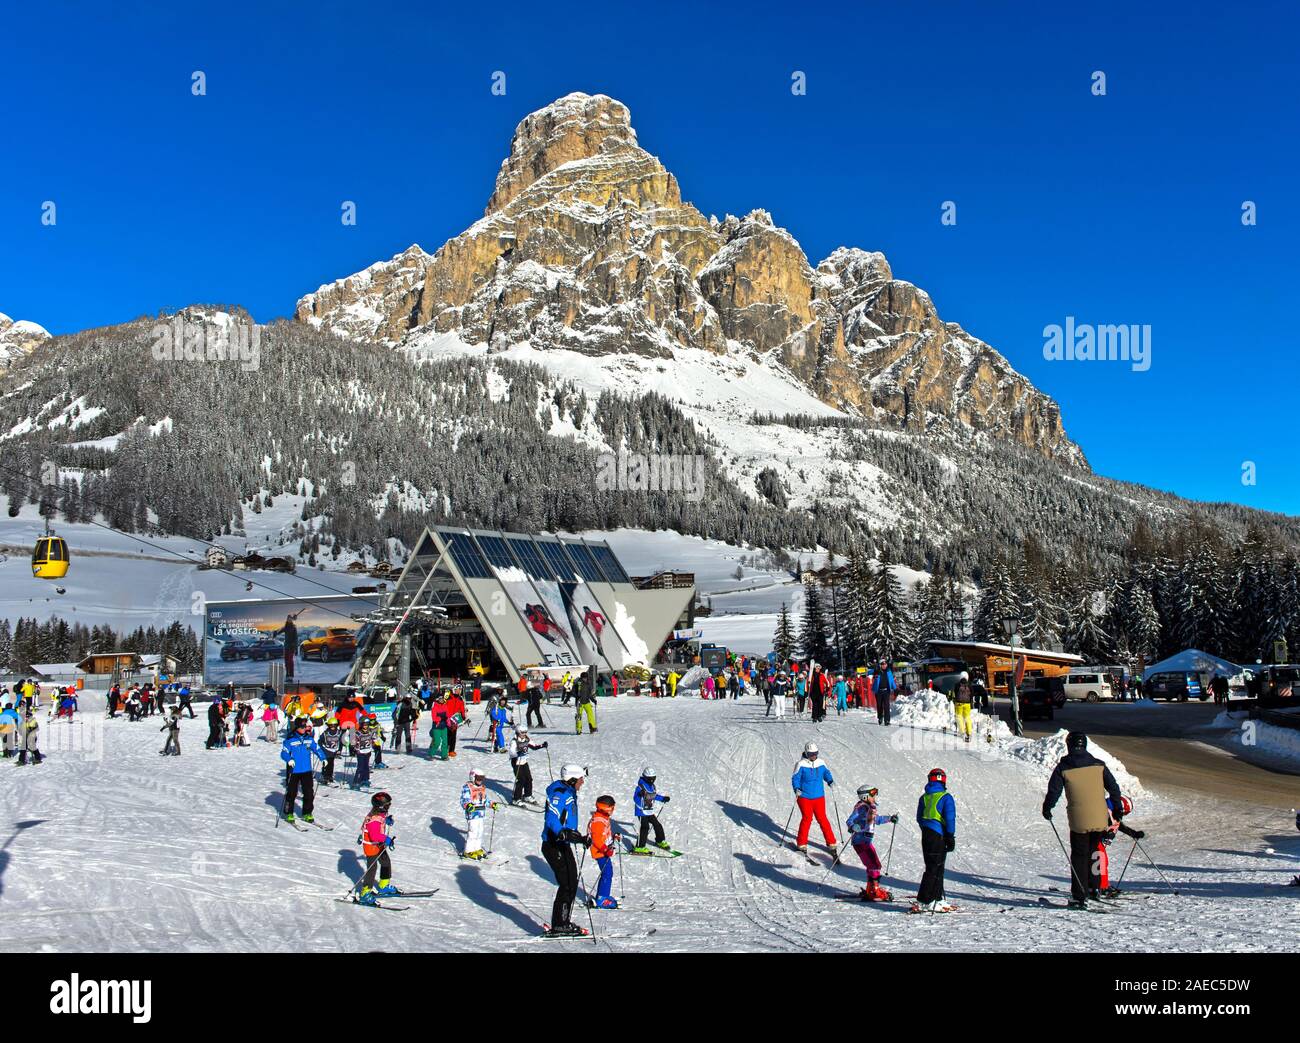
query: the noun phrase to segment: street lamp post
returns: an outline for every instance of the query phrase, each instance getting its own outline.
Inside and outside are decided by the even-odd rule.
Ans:
[[[1008,689],[1011,706],[1011,727],[1014,735],[1022,737],[1023,733],[1019,710],[1018,694],[1016,680],[1015,642],[1019,619],[1009,616],[1002,620],[1002,624],[1009,638],[1010,646],[1010,668],[1008,672]]]

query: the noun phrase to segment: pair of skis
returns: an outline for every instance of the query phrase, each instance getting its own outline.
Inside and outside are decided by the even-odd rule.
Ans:
[[[361,902],[357,894],[353,892],[346,896],[334,899],[337,902],[367,908],[372,908],[387,911],[406,911],[413,907],[404,905],[392,905],[378,900],[373,904]],[[391,897],[402,899],[415,899],[433,897],[440,889],[434,888],[429,890],[419,891],[399,891]]]

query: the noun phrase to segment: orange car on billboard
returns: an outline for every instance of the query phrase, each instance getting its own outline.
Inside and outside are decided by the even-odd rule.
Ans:
[[[327,662],[352,658],[356,652],[356,638],[354,632],[344,627],[328,627],[324,634],[304,640],[299,646],[299,655],[305,660],[316,659],[322,662]]]

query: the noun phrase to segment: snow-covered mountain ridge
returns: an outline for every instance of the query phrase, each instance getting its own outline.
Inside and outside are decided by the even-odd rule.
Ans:
[[[483,218],[431,255],[417,245],[305,296],[296,305],[297,320],[351,339],[366,339],[423,353],[529,351],[540,365],[568,371],[574,354],[600,364],[583,368],[590,382],[627,393],[627,372],[662,372],[670,385],[681,370],[717,362],[748,390],[752,377],[782,388],[791,401],[785,412],[836,412],[921,433],[961,428],[1016,443],[1073,468],[1087,469],[1083,453],[1065,434],[1058,405],[1037,389],[996,350],[939,316],[928,293],[895,277],[882,254],[840,247],[814,268],[793,236],[761,209],[742,217],[707,218],[682,197],[676,178],[639,145],[626,106],[608,97],[575,92],[528,116],[518,125]]]

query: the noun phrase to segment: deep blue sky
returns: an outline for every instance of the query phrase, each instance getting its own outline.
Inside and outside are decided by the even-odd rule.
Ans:
[[[768,209],[816,262],[840,244],[884,251],[897,275],[929,290],[943,316],[992,344],[1062,405],[1066,426],[1098,472],[1204,499],[1224,499],[1300,515],[1295,297],[1300,78],[1294,52],[1300,20],[1291,5],[1083,4],[1070,16],[1036,3],[868,2],[849,4],[455,4],[440,12],[428,4],[117,5],[97,18],[87,5],[8,5],[0,83],[7,146],[0,172],[0,310],[64,333],[197,302],[244,304],[260,321],[289,314],[298,295],[417,243],[432,251],[480,216],[517,121],[570,90],[608,93],[629,105],[641,143],[678,176],[684,196],[708,214]],[[1071,314],[1088,323],[1151,323],[1154,364],[1143,374],[1119,364],[1044,361],[1042,328]],[[958,203],[958,226],[940,226],[942,201]],[[1259,226],[1241,226],[1242,201],[1258,203]],[[358,225],[341,226],[339,203],[358,203]],[[57,227],[40,225],[42,201],[58,203]],[[208,96],[190,95],[193,70],[207,72]],[[1107,72],[1107,97],[1089,93],[1093,70]],[[807,96],[791,96],[791,71],[807,73]],[[505,97],[489,93],[494,70],[508,74]],[[1244,460],[1258,465],[1258,485],[1242,486]]]

